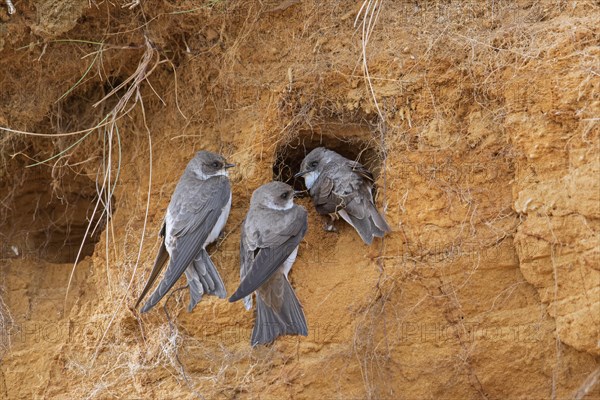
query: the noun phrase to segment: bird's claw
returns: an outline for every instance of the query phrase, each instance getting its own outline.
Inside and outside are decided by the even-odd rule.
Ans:
[[[16,9],[12,2],[12,0],[5,0],[8,10],[8,14],[11,15],[16,13]]]
[[[326,222],[324,226],[324,230],[327,232],[331,232],[336,233],[338,232],[337,227],[336,229],[334,225],[332,220],[331,222]]]

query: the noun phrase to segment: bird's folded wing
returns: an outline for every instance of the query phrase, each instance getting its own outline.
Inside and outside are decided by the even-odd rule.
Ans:
[[[254,252],[249,243],[245,230],[245,220],[242,225],[240,243],[240,280],[243,280],[248,273],[253,262],[254,256]],[[252,308],[252,297],[249,295],[244,298],[245,307],[248,311]]]
[[[173,240],[173,249],[171,253],[171,260],[163,278],[159,285],[141,311],[147,310],[155,305],[175,283],[198,254],[216,223],[224,207],[229,200],[230,194],[230,186],[227,178],[220,176],[208,179],[189,192],[195,196],[188,195],[184,200],[178,199],[180,203],[180,208],[183,212],[172,216],[172,222],[177,231],[172,231],[175,236]]]
[[[199,229],[206,231],[206,238],[211,231],[217,220],[207,222],[208,213],[218,209],[217,218],[229,200],[231,192],[229,180],[226,176],[218,175],[205,180],[188,179],[185,185],[178,185],[172,199],[172,204],[169,205],[169,213],[171,216],[171,224],[170,231],[173,236],[177,238],[184,236],[189,232]]]
[[[266,247],[260,248],[247,272],[241,281],[240,285],[229,301],[234,302],[252,293],[271,277],[271,276],[283,263],[298,246],[302,240],[307,230],[307,216],[306,211],[296,206],[297,218],[293,218],[290,224],[285,227],[285,233],[280,238],[279,243],[272,243]],[[273,232],[271,234],[281,234],[284,232]]]
[[[373,176],[362,164],[347,159],[344,164],[331,163],[326,166],[313,186],[310,191],[315,206],[318,212],[322,214],[336,212],[347,207],[349,203],[354,201],[363,202],[362,198],[367,199],[372,199],[371,189],[373,182]]]
[[[340,201],[334,193],[335,187],[335,181],[328,175],[325,169],[319,176],[310,190],[310,194],[316,209],[320,214],[334,213]]]
[[[347,164],[353,172],[357,174],[361,177],[371,182],[374,182],[374,178],[372,173],[360,163],[355,161],[349,160],[348,160]]]
[[[244,227],[245,221],[242,225],[240,243],[240,278],[242,281],[248,273],[252,264],[253,260],[253,251],[250,247]]]
[[[165,244],[165,224],[164,222],[159,234],[162,242],[159,250],[152,270],[149,278],[144,288],[138,298],[134,307],[136,308],[152,286],[158,276],[162,270],[169,256]]]

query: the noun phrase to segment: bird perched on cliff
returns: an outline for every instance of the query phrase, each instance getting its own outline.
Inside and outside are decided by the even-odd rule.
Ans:
[[[372,173],[359,163],[348,159],[335,152],[322,147],[318,147],[311,151],[304,159],[301,164],[301,170],[294,177],[303,177],[317,211],[323,215],[329,215],[332,220],[327,230],[333,229],[332,223],[339,215],[355,229],[365,243],[370,245],[375,237],[382,237],[391,230],[384,218],[378,211],[374,204],[372,193],[374,179]]]
[[[225,225],[230,212],[232,196],[228,176],[228,169],[234,166],[226,161],[221,155],[200,150],[188,164],[176,187],[169,204],[160,234],[163,240],[149,279],[136,303],[136,308],[149,290],[163,268],[168,256],[170,260],[163,279],[142,308],[142,312],[148,311],[161,300],[184,272],[188,281],[190,293],[190,301],[188,309],[190,313],[205,293],[225,298],[226,291],[221,278],[206,250],[206,246],[215,241]]]
[[[294,192],[292,187],[282,182],[271,182],[256,189],[252,196],[249,210],[243,223],[240,247],[240,271],[241,281],[239,287],[228,301],[233,302],[243,298],[247,311],[252,308],[252,293],[256,291],[257,314],[251,338],[251,345],[268,344],[281,335],[308,335],[308,330],[303,310],[287,277],[296,257],[299,245],[307,230],[307,212],[303,207],[293,204]]]

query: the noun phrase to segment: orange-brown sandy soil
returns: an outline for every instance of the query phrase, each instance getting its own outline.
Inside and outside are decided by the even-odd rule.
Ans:
[[[17,13],[9,16],[3,1],[0,10],[0,399],[162,399],[169,398],[240,399],[600,399],[600,4],[596,1],[529,0],[509,1],[406,0],[365,2],[300,0],[113,1],[14,0]],[[188,160],[200,149],[219,151],[238,166],[232,173],[233,206],[223,237],[209,250],[231,294],[239,284],[239,229],[254,189],[273,179],[289,180],[306,151],[323,144],[368,165],[377,175],[377,201],[394,231],[367,247],[349,226],[338,222],[338,233],[326,232],[308,197],[297,201],[309,210],[309,229],[290,277],[309,322],[309,337],[282,337],[271,346],[252,349],[248,343],[254,316],[240,305],[208,296],[189,314],[187,290],[178,290],[147,314],[141,315],[132,307],[148,276],[159,244],[157,234],[172,192]]]

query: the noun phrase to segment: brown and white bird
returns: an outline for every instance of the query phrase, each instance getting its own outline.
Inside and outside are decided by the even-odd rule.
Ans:
[[[294,191],[292,187],[282,182],[271,182],[256,189],[252,196],[249,210],[243,223],[240,247],[240,271],[241,281],[239,287],[228,301],[233,302],[243,298],[247,311],[252,308],[252,292],[256,293],[257,310],[255,323],[251,338],[251,345],[268,344],[281,335],[308,335],[308,330],[302,307],[288,279],[288,274],[296,258],[299,245],[307,230],[307,212],[303,207],[293,204]]]
[[[374,204],[372,192],[374,180],[372,173],[359,163],[348,159],[333,151],[319,146],[312,151],[303,159],[299,172],[294,177],[303,177],[317,211],[323,215],[329,215],[334,220],[339,215],[355,229],[365,243],[370,245],[375,237],[382,237],[391,230],[384,217],[379,213]]]
[[[232,199],[227,170],[232,167],[221,155],[200,150],[188,164],[173,193],[160,234],[163,240],[149,279],[137,301],[135,307],[141,302],[159,275],[168,257],[171,257],[163,279],[142,308],[142,312],[148,311],[162,299],[184,272],[188,281],[190,293],[190,302],[187,310],[191,312],[195,306],[202,298],[203,294],[215,295],[221,298],[226,298],[226,289],[218,272],[205,248],[217,239],[225,225],[230,212]]]

